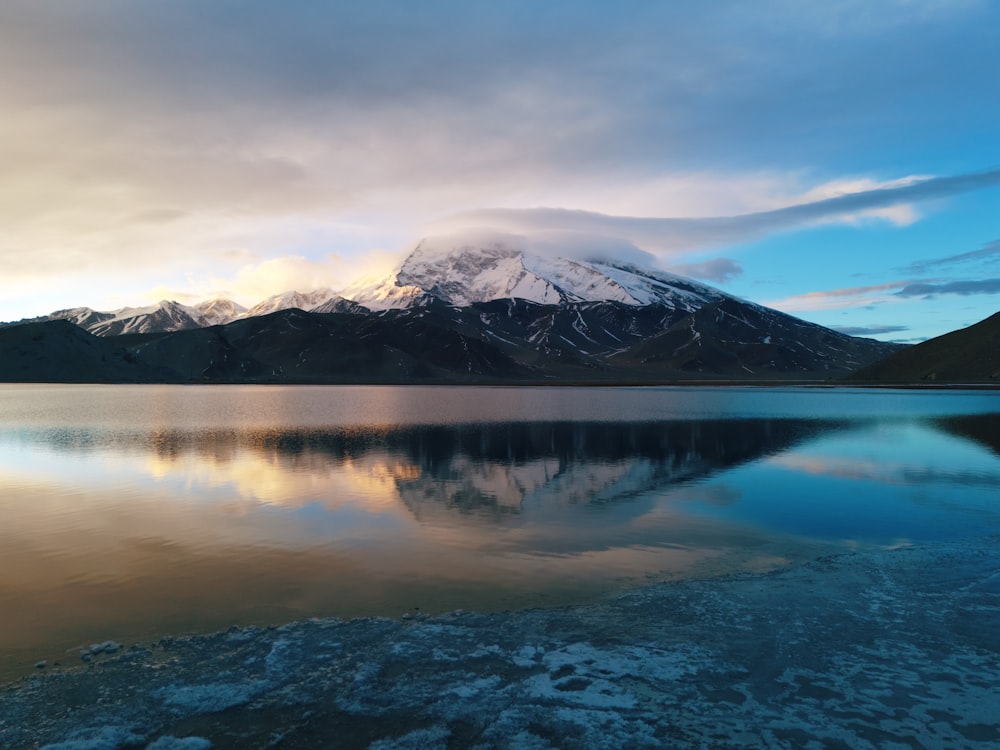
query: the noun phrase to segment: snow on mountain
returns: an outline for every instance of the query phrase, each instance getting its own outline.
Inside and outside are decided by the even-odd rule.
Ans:
[[[115,317],[116,312],[102,312],[96,311],[88,307],[79,307],[52,312],[50,315],[23,322],[39,322],[43,320],[66,320],[79,326],[87,329],[91,326]]]
[[[368,311],[365,307],[351,300],[346,299],[338,294],[326,301],[308,310],[309,312],[318,313],[363,313]]]
[[[223,325],[242,317],[247,313],[247,308],[231,300],[222,298],[217,298],[197,304],[193,307],[200,315],[207,326],[216,325]]]
[[[306,311],[310,311],[322,305],[337,296],[332,289],[322,288],[308,292],[289,291],[269,297],[246,311],[245,317],[253,317],[268,314],[282,310],[296,308]]]
[[[372,309],[387,309],[413,306],[429,295],[455,307],[499,299],[518,298],[542,304],[558,304],[582,302],[615,302],[638,306],[655,304],[691,311],[728,296],[718,290],[683,277],[610,260],[580,260],[563,257],[553,258],[529,252],[513,238],[493,239],[472,243],[450,238],[429,238],[420,242],[397,272],[378,284],[345,291],[344,296]]]
[[[175,301],[163,300],[154,305],[139,307],[125,307],[111,311],[96,311],[88,307],[79,307],[56,311],[48,315],[19,322],[41,322],[49,320],[67,320],[97,336],[109,336],[138,333],[165,332],[205,327],[231,322],[245,313],[246,309],[231,300],[217,299],[201,303],[194,307],[183,305]]]
[[[657,304],[677,311],[691,312],[730,297],[718,290],[683,277],[611,259],[579,259],[529,251],[529,241],[514,236],[487,234],[461,237],[433,237],[422,240],[393,275],[374,283],[361,283],[336,293],[328,287],[306,292],[288,291],[268,298],[248,309],[228,299],[213,299],[191,307],[165,300],[156,305],[101,312],[84,307],[62,310],[35,320],[66,319],[97,335],[162,332],[226,324],[238,319],[265,315],[295,307],[308,312],[361,312],[418,307],[438,301],[457,307],[503,299],[520,299],[544,305],[570,304],[588,302],[610,302],[639,307]]]
[[[395,273],[381,281],[374,284],[350,287],[344,290],[342,294],[345,298],[374,311],[388,310],[419,306],[432,298],[424,290],[416,286],[398,284]]]
[[[173,301],[163,300],[155,305],[137,308],[126,307],[113,312],[114,316],[86,327],[93,334],[102,336],[180,330],[203,327],[205,325],[201,315],[197,310]]]
[[[163,300],[155,305],[140,307],[125,307],[114,311],[102,312],[83,307],[57,311],[36,320],[67,320],[96,335],[102,336],[177,330],[202,327],[206,324],[201,313],[197,309],[185,306],[173,301]]]

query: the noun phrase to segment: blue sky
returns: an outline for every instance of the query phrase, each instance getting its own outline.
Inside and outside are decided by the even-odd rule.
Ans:
[[[290,288],[345,287],[359,275],[378,275],[390,269],[424,235],[471,227],[599,243],[821,324],[888,340],[916,341],[981,320],[1000,306],[1000,4],[976,0],[888,0],[652,2],[326,2],[242,0],[3,0],[0,14],[0,321],[82,304],[104,310],[169,298],[188,303],[226,295],[248,304]]]

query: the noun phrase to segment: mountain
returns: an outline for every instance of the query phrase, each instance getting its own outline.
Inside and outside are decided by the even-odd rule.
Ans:
[[[224,325],[243,318],[266,315],[277,311],[294,308],[319,312],[359,312],[365,309],[359,304],[339,296],[328,288],[305,293],[292,291],[270,297],[249,309],[229,299],[219,298],[188,306],[172,301],[164,300],[155,305],[144,307],[127,307],[107,313],[84,307],[56,311],[48,315],[18,322],[21,323],[67,320],[98,336],[117,336],[131,334],[160,333]]]
[[[194,309],[173,301],[164,300],[153,306],[138,308],[126,308],[110,313],[98,313],[93,316],[93,321],[82,326],[87,330],[97,336],[115,336],[124,334],[153,332],[157,331],[190,329],[202,327],[204,322],[199,312]],[[51,317],[58,318],[60,314],[56,313]],[[72,317],[70,322],[77,322]]]
[[[585,377],[600,373],[647,379],[652,371],[664,378],[696,379],[797,377],[826,379],[850,372],[902,348],[898,345],[851,337],[735,297],[707,285],[676,275],[610,259],[554,258],[530,253],[509,238],[493,238],[473,243],[441,238],[422,240],[396,273],[378,284],[344,293],[355,301],[393,321],[411,317],[447,318],[464,333],[488,341],[518,362],[557,377]],[[398,310],[425,310],[404,315]]]
[[[447,238],[432,238],[421,241],[395,274],[376,285],[344,293],[348,297],[374,311],[424,304],[430,299],[461,307],[475,303],[514,298],[545,305],[554,305],[587,302],[615,302],[634,306],[659,305],[690,312],[708,303],[727,297],[719,290],[673,274],[641,268],[633,264],[606,260],[577,260],[563,257],[553,258],[527,252],[511,239],[491,239],[475,244]]]
[[[329,301],[336,296],[332,289],[324,288],[304,293],[295,291],[291,291],[272,296],[252,307],[247,311],[245,317],[255,317],[287,309],[300,309],[308,311]]]
[[[440,304],[378,313],[382,320],[402,326],[419,322],[455,330],[488,343],[515,361],[535,371],[540,379],[649,381],[654,380],[684,380],[825,379],[841,375],[899,349],[896,345],[850,337],[769,309],[725,297],[691,312],[663,305],[630,305],[618,302],[588,302],[546,306],[524,300],[498,300],[457,308]]]
[[[93,381],[362,383],[367,382],[643,382],[736,380],[826,379],[845,374],[857,362],[870,362],[884,353],[882,343],[848,337],[773,312],[756,318],[726,299],[690,314],[662,306],[637,306],[620,303],[579,303],[568,305],[543,305],[522,300],[496,300],[458,308],[439,303],[377,312],[309,313],[295,308],[241,319],[226,325],[117,337],[96,337],[64,320],[1,328],[0,361],[27,361],[12,379]],[[57,325],[78,333],[99,356],[81,359],[63,356],[63,348],[42,340],[30,357],[32,327]],[[785,344],[785,334],[795,339]]]
[[[224,299],[189,308],[167,300],[156,306],[99,313],[84,307],[52,314],[102,336],[133,334],[120,340],[141,371],[134,376],[186,382],[408,382],[416,380],[450,382],[648,382],[718,380],[825,380],[843,376],[899,350],[898,345],[851,337],[735,297],[696,281],[614,260],[561,258],[533,254],[507,238],[495,238],[477,243],[437,239],[423,240],[395,273],[381,283],[337,294],[329,289],[279,294],[247,310]]]
[[[204,323],[201,327],[215,325],[223,325],[246,315],[248,311],[245,307],[229,299],[219,298],[200,303],[194,307]]]
[[[942,335],[893,354],[850,375],[850,381],[885,383],[955,383],[959,384],[994,383],[1000,381],[1000,312],[971,326]]]
[[[155,379],[144,366],[136,362],[128,351],[113,340],[95,336],[68,320],[52,320],[0,328],[0,382],[124,382]]]
[[[171,372],[170,380],[181,382],[284,382],[307,383],[338,382],[408,382],[415,380],[462,382],[529,378],[534,373],[488,343],[455,330],[452,326],[417,320],[390,320],[368,314],[308,313],[292,307],[264,316],[249,317],[224,326],[159,334],[133,339],[128,350],[138,364],[148,371]]]
[[[619,302],[592,302],[546,305],[519,299],[493,300],[456,308],[436,300],[420,306],[371,312],[309,313],[295,308],[243,319],[224,326],[130,338],[129,354],[149,372],[173,372],[173,379],[184,382],[641,382],[734,380],[827,379],[842,375],[893,350],[893,346],[850,337],[776,312],[725,298],[691,312],[662,305],[630,305]]]
[[[337,295],[336,295],[307,310],[310,312],[319,313],[346,313],[363,314],[369,312],[369,310],[356,302]]]
[[[56,311],[48,315],[18,322],[23,323],[37,323],[60,320],[68,321],[97,336],[113,336],[195,329],[229,322],[247,313],[246,309],[231,300],[217,299],[201,303],[193,308],[174,301],[164,300],[154,305],[143,307],[127,307],[108,312],[95,311],[87,306]]]

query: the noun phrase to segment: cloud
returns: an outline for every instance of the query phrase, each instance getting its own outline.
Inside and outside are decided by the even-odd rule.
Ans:
[[[837,309],[858,307],[892,301],[894,292],[912,282],[903,280],[872,285],[832,289],[828,290],[809,292],[763,303],[766,306],[786,312],[798,312]]]
[[[432,218],[487,206],[563,206],[589,210],[602,219],[556,214],[517,217],[517,223],[598,235],[620,244],[668,255],[735,242],[819,221],[913,221],[916,202],[976,188],[958,178],[931,179],[910,186],[842,176],[862,173],[898,175],[967,162],[934,160],[940,143],[963,144],[987,164],[996,153],[982,113],[996,98],[995,81],[981,72],[997,68],[997,9],[990,3],[864,3],[854,0],[806,4],[777,0],[675,3],[587,0],[571,3],[372,0],[361,3],[172,0],[168,2],[5,0],[0,15],[0,298],[31,281],[34,291],[94,273],[165,275],[201,267],[235,248],[262,257],[302,255],[319,263],[327,251],[356,257],[369,247],[396,247]],[[198,271],[201,280],[235,271],[213,267]],[[326,246],[304,235],[321,225]],[[853,205],[835,190],[867,197]],[[623,217],[682,216],[648,221]],[[821,186],[802,194],[802,183]]]
[[[593,212],[555,208],[515,209],[485,209],[469,211],[451,218],[450,223],[456,226],[489,226],[506,231],[525,233],[561,230],[627,238],[646,249],[665,254],[678,253],[704,247],[720,246],[757,239],[768,234],[815,223],[835,221],[861,213],[917,202],[948,197],[1000,185],[1000,168],[977,173],[905,181],[905,184],[850,193],[771,210],[732,216],[696,218],[674,218],[614,216]]]
[[[743,275],[743,269],[736,261],[725,258],[718,258],[700,262],[672,264],[670,270],[681,275],[697,279],[722,283]]]
[[[528,237],[518,237],[514,243],[532,252],[552,258],[558,257],[597,262],[613,260],[633,263],[642,266],[654,266],[658,263],[655,256],[624,239],[593,234],[553,231],[551,232],[540,232]]]
[[[146,299],[153,301],[168,297],[174,299],[184,299],[190,303],[218,297],[229,298],[250,306],[274,294],[292,290],[304,292],[322,288],[330,288],[336,291],[342,290],[358,276],[359,269],[355,263],[334,253],[316,260],[300,256],[285,256],[249,262],[241,266],[232,275],[218,276],[192,283],[193,290],[186,292],[172,292],[169,296],[163,288],[154,288],[145,293]],[[387,274],[398,260],[395,253],[372,253],[366,260],[365,271],[378,279]]]
[[[901,297],[922,297],[946,294],[952,294],[964,296],[983,294],[1000,294],[1000,279],[995,279],[953,281],[941,283],[926,283],[918,282],[907,284],[895,294]]]
[[[982,81],[983,57],[993,53],[982,8],[862,12],[851,3],[806,10],[784,2],[716,2],[710,10],[687,4],[534,3],[523,0],[495,5],[451,2],[285,3],[178,0],[150,5],[119,0],[51,5],[13,0],[0,7],[0,101],[4,113],[2,162],[53,204],[81,205],[79,198],[186,210],[240,212],[338,211],[349,206],[391,206],[443,211],[480,205],[519,205],[525,192],[550,196],[542,205],[580,206],[575,200],[550,197],[610,185],[629,185],[702,170],[756,172],[763,168],[791,171],[813,164],[817,141],[833,156],[856,152],[848,134],[881,117],[904,129],[910,120],[886,94],[901,76],[921,78],[920,96],[950,101],[949,128],[962,121],[960,103],[988,101],[988,84],[967,92],[953,82]],[[952,44],[960,30],[962,55],[927,55],[924,50]]]
[[[870,336],[891,333],[901,332],[910,330],[908,326],[896,325],[873,325],[871,326],[833,326],[832,329],[841,333],[852,336]]]
[[[914,175],[898,179],[880,182],[868,177],[842,178],[833,180],[808,190],[795,204],[804,204],[817,202],[851,194],[869,193],[873,191],[909,186],[932,178],[932,175]],[[858,224],[875,219],[889,222],[898,226],[907,226],[918,220],[919,216],[913,205],[904,203],[886,206],[877,206],[864,208],[856,213],[843,215],[840,220],[854,224]]]
[[[907,272],[918,274],[924,273],[929,270],[935,268],[985,260],[990,261],[1000,258],[1000,240],[996,240],[985,245],[978,250],[953,255],[940,258],[918,261],[906,267]]]

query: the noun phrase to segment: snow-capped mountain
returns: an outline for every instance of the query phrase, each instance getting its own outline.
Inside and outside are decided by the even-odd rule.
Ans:
[[[272,296],[253,306],[246,312],[245,317],[254,317],[268,314],[282,310],[295,308],[310,311],[337,296],[333,290],[327,287],[307,292],[290,291]]]
[[[361,314],[370,312],[367,308],[355,302],[338,295],[334,296],[319,304],[309,309],[308,312],[319,313],[346,313]]]
[[[48,315],[18,322],[22,323],[55,320],[67,320],[98,336],[110,336],[140,333],[161,333],[223,325],[248,317],[255,317],[293,308],[322,312],[351,312],[359,310],[359,306],[336,295],[328,288],[307,293],[289,292],[273,296],[249,309],[229,299],[218,298],[190,306],[165,299],[154,305],[139,307],[125,307],[117,310],[104,312],[82,307],[56,311]]]
[[[680,276],[611,260],[581,260],[564,257],[548,257],[525,250],[513,239],[494,239],[474,244],[451,238],[430,238],[421,241],[397,271],[382,282],[365,288],[345,291],[344,296],[373,310],[408,307],[433,298],[454,306],[467,306],[473,303],[515,298],[546,305],[588,302],[616,302],[634,306],[659,305],[690,312],[727,297],[722,291]]]
[[[206,325],[223,325],[245,316],[248,311],[245,307],[231,300],[223,298],[219,298],[196,304],[193,308],[200,314]]]
[[[135,364],[137,378],[163,378],[186,382],[405,382],[436,379],[444,382],[541,381],[661,382],[674,380],[827,379],[844,375],[900,349],[897,345],[851,337],[730,295],[690,279],[612,259],[585,259],[537,253],[515,238],[494,237],[474,242],[439,238],[422,240],[393,275],[382,282],[337,293],[330,289],[278,294],[247,310],[228,300],[214,300],[191,308],[168,300],[147,308],[130,308],[104,313],[81,308],[60,311],[35,322],[69,321],[101,337],[140,332],[161,334],[120,344],[129,350],[123,361]]]
[[[47,319],[63,319],[71,321],[98,336],[105,336],[191,329],[204,327],[206,323],[201,313],[197,309],[172,301],[164,300],[154,305],[143,307],[127,307],[109,312],[97,312],[84,307],[53,313]]]
[[[126,307],[106,312],[96,311],[88,307],[73,308],[54,312],[49,315],[22,322],[41,322],[51,320],[67,320],[98,336],[112,336],[128,334],[155,333],[194,329],[229,323],[245,314],[246,309],[231,300],[217,299],[201,303],[194,307],[183,305],[175,301],[163,300],[154,305],[142,307]]]
[[[635,307],[656,306],[689,313],[731,297],[713,287],[673,274],[613,260],[585,260],[544,255],[528,251],[517,238],[496,236],[477,240],[435,237],[422,239],[396,272],[378,283],[348,288],[338,293],[329,287],[303,292],[293,290],[271,296],[248,309],[228,299],[215,299],[191,306],[165,300],[156,305],[101,312],[84,307],[58,311],[33,321],[66,319],[100,336],[172,331],[226,324],[240,319],[262,316],[293,308],[317,313],[359,313],[416,307],[437,303],[458,307],[497,300],[516,299],[543,305],[567,305],[591,302],[616,303]]]

